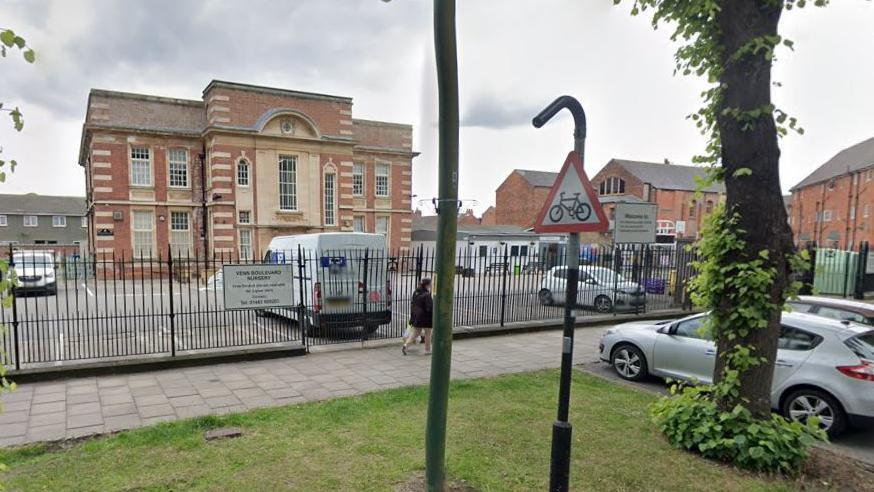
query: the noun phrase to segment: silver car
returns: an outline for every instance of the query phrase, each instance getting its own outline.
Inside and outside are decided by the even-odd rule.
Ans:
[[[55,295],[57,291],[56,269],[53,254],[47,251],[17,251],[13,253],[14,271],[17,278],[16,293],[40,292],[50,295]]]
[[[642,311],[646,301],[646,295],[642,286],[625,278],[609,268],[589,266],[580,266],[579,271],[579,279],[577,301],[576,305],[591,307],[601,313],[608,313],[614,311]],[[543,277],[538,294],[541,304],[546,305],[562,304],[566,303],[567,277],[567,266],[558,266],[549,270]]]
[[[821,425],[832,436],[838,435],[849,426],[874,426],[874,329],[852,322],[832,320],[801,313],[784,313],[771,394],[771,406],[787,418],[803,421],[812,416],[819,417]],[[712,383],[715,365],[716,345],[700,328],[706,313],[673,321],[628,323],[606,330],[600,343],[600,359],[610,363],[621,378],[634,381],[644,379],[647,375],[706,383]]]

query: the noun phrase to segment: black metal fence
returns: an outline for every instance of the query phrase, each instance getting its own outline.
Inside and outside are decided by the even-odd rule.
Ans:
[[[422,278],[440,279],[431,249],[418,248],[412,251],[352,250],[268,252],[258,259],[241,260],[233,255],[219,255],[207,259],[165,254],[152,257],[103,256],[94,258],[64,258],[55,262],[30,254],[10,254],[10,268],[20,280],[10,307],[0,312],[0,321],[8,327],[0,341],[6,364],[14,368],[59,365],[71,362],[211,353],[248,347],[314,346],[337,343],[402,337],[409,318],[411,299]],[[516,249],[503,246],[495,251],[459,251],[457,257],[454,322],[456,326],[476,326],[561,318],[564,300],[564,271],[555,258],[516,254]],[[684,284],[692,274],[693,253],[682,247],[656,247],[648,245],[625,245],[582,256],[578,316],[629,312],[641,313],[686,306]],[[226,310],[222,266],[240,264],[281,263],[292,264],[294,293],[286,308]]]

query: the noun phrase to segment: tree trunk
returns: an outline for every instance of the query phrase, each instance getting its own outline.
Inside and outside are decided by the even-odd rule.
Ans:
[[[786,256],[793,251],[791,232],[782,198],[779,174],[780,153],[776,127],[772,112],[768,111],[754,122],[754,127],[743,129],[743,123],[733,116],[722,114],[725,108],[752,110],[771,105],[771,60],[760,54],[747,54],[734,61],[730,57],[751,39],[776,35],[783,6],[783,1],[743,0],[727,0],[720,3],[721,8],[717,14],[724,71],[720,79],[723,90],[717,121],[722,147],[721,155],[726,187],[726,214],[739,213],[737,228],[745,232],[739,235],[745,242],[745,249],[739,256],[724,258],[726,264],[758,258],[761,250],[769,251],[769,266],[776,268],[776,277],[767,294],[775,305],[782,307],[790,269]],[[780,327],[780,307],[771,311],[767,328],[749,330],[747,335],[730,340],[720,336],[717,346],[718,354],[725,354],[738,344],[752,348],[754,356],[766,358],[766,362],[756,365],[740,374],[740,399],[719,402],[724,410],[742,401],[757,416],[764,417],[770,414],[770,395]],[[734,307],[724,303],[716,308],[725,321]],[[721,380],[725,361],[720,356],[716,363],[716,382]],[[748,168],[752,174],[734,177],[735,170]]]

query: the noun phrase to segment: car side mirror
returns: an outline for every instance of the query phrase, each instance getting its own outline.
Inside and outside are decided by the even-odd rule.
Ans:
[[[670,325],[666,325],[661,327],[657,330],[657,333],[662,334],[670,334]]]

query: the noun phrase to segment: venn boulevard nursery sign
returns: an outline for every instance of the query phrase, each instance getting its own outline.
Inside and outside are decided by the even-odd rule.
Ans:
[[[249,265],[223,265],[223,285],[225,309],[259,309],[285,307],[292,307],[294,303],[293,297],[294,293],[293,264],[251,264]]]

